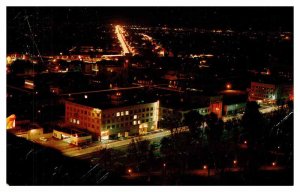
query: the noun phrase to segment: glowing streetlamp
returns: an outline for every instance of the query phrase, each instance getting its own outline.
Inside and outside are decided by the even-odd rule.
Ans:
[[[132,173],[132,169],[128,169],[128,173],[131,174]]]
[[[205,170],[208,168],[207,165],[204,165],[203,168]]]
[[[275,167],[276,166],[276,162],[272,162],[272,166]]]
[[[227,83],[226,86],[227,89],[231,89],[232,85],[229,83]]]

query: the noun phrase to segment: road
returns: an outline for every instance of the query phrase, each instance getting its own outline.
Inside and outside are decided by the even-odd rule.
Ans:
[[[51,135],[42,135],[49,140],[45,141],[42,141],[37,139],[33,141],[48,147],[54,148],[60,151],[65,155],[70,157],[74,157],[86,155],[97,152],[104,148],[115,148],[128,145],[132,140],[132,138],[126,139],[127,140],[110,141],[105,143],[97,142],[94,143],[90,145],[85,148],[78,147],[65,142],[64,141],[52,138]],[[141,137],[142,139],[149,140],[153,140],[167,136],[171,135],[170,131],[166,130],[159,130],[159,131],[142,136]]]
[[[123,51],[122,50],[122,55],[124,55],[130,53],[131,53],[131,49],[127,42],[126,42],[125,38],[123,34],[124,32],[123,28],[119,25],[116,25],[115,27],[115,31],[118,39],[120,43],[121,47]]]

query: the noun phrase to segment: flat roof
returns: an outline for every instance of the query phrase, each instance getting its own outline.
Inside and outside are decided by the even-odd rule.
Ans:
[[[67,133],[71,135],[77,134],[79,137],[90,136],[90,134],[79,130],[74,128],[68,127],[57,127],[52,130],[56,130],[62,132]]]
[[[77,95],[73,95],[70,97],[65,99],[68,101],[82,105],[83,105],[95,108],[103,109],[116,108],[125,107],[133,105],[145,104],[150,103],[156,102],[158,99],[154,98],[149,93],[148,95],[144,88],[137,88],[137,89],[117,91],[112,91],[99,93],[81,94]],[[116,96],[117,92],[121,94],[121,96]]]

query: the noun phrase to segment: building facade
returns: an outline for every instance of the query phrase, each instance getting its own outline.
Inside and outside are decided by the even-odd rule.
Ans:
[[[119,107],[115,106],[111,108],[99,109],[101,108],[95,108],[74,102],[70,101],[65,101],[65,122],[74,125],[78,128],[83,129],[91,133],[94,137],[100,140],[112,139],[122,137],[127,137],[131,135],[138,135],[145,134],[150,131],[157,129],[157,125],[159,112],[159,101],[148,103],[137,104]]]
[[[266,103],[275,104],[277,100],[281,99],[286,100],[293,98],[293,87],[292,85],[284,84],[275,84],[267,83],[255,82],[251,82],[251,86],[249,90],[248,99],[250,101],[256,101],[260,103]]]

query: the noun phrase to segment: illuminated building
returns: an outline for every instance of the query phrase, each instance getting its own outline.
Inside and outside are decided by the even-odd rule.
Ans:
[[[29,80],[27,78],[24,83],[24,88],[30,89],[34,89],[35,88],[35,84],[33,80]]]
[[[293,99],[293,85],[285,84],[266,83],[256,82],[251,82],[251,86],[249,90],[249,94],[248,97],[249,101],[255,101],[263,103],[276,103],[277,100],[291,100],[292,97]]]
[[[231,90],[225,90],[220,92],[220,95],[224,96],[223,97],[223,115],[227,116],[228,115],[235,115],[239,113],[243,113],[245,110],[246,105],[247,101],[247,96],[248,98],[247,92],[238,90],[233,90],[229,89]]]
[[[125,102],[120,92],[117,92],[111,96],[110,101],[100,102],[101,98],[93,99],[87,96],[85,99],[69,100],[65,102],[65,122],[87,131],[93,134],[93,136],[99,140],[105,140],[111,138],[127,137],[130,135],[138,135],[145,134],[149,131],[157,129],[159,101],[143,102],[137,102],[137,100],[133,100],[133,102]]]

